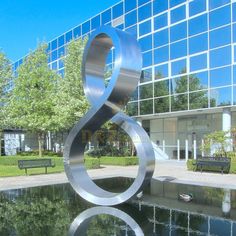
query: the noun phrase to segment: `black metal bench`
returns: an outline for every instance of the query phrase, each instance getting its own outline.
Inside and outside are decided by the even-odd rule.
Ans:
[[[44,167],[45,168],[45,172],[47,175],[47,168],[50,167],[55,167],[55,164],[53,164],[51,159],[50,159],[42,158],[44,159],[39,159],[23,160],[18,160],[18,165],[19,169],[25,169],[26,176],[27,174],[27,169],[32,168],[40,168]]]
[[[202,173],[202,171],[204,166],[213,167],[220,167],[220,168],[222,175],[224,171],[228,173],[230,169],[230,165],[231,159],[226,157],[201,157],[203,158],[198,158],[196,161],[196,165],[195,163],[197,170],[199,167]]]

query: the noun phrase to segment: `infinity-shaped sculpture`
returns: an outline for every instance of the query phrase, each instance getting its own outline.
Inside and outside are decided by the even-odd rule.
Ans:
[[[148,136],[141,126],[128,116],[124,114],[121,110],[127,103],[131,95],[137,87],[140,78],[142,66],[142,58],[139,46],[135,38],[131,35],[115,28],[104,26],[95,31],[91,36],[85,48],[82,66],[82,75],[85,94],[91,104],[91,108],[85,115],[73,128],[70,132],[66,141],[64,151],[64,165],[67,176],[71,185],[78,194],[86,200],[92,203],[105,206],[123,203],[142,190],[144,186],[149,183],[154,171],[155,163],[155,158],[153,148]],[[115,193],[103,190],[92,181],[88,174],[84,165],[84,152],[86,144],[83,134],[89,132],[93,134],[105,123],[110,120],[120,126],[130,137],[136,149],[137,155],[139,158],[139,166],[137,175],[132,185],[125,191],[121,193]],[[111,78],[107,87],[105,87],[104,74],[104,70],[108,53],[114,47],[115,51],[115,55],[113,72]]]

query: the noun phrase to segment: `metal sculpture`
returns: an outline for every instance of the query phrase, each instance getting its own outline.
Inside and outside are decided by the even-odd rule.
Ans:
[[[95,31],[90,38],[85,48],[82,65],[82,75],[85,94],[91,104],[91,108],[85,115],[73,128],[69,134],[65,144],[64,153],[64,161],[65,171],[71,185],[78,194],[89,202],[100,205],[114,205],[123,203],[142,190],[144,185],[149,182],[153,174],[155,163],[153,148],[148,136],[141,126],[128,116],[124,114],[121,110],[127,103],[131,95],[137,87],[140,78],[142,66],[142,59],[140,49],[136,40],[132,35],[112,27],[104,26]],[[139,158],[139,164],[138,173],[132,185],[125,191],[121,193],[115,193],[103,190],[94,183],[89,176],[84,165],[84,151],[86,144],[83,134],[87,132],[94,134],[103,124],[110,120],[120,126],[130,137],[136,149],[137,155]],[[114,66],[111,78],[106,88],[104,81],[104,69],[107,55],[114,46],[115,50]]]

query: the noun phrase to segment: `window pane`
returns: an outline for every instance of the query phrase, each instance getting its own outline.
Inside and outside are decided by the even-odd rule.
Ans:
[[[226,65],[231,64],[231,47],[229,46],[226,47],[210,51],[210,66],[211,68],[218,67]]]
[[[138,0],[138,6],[140,6],[151,1],[152,0]]]
[[[207,33],[205,33],[194,37],[191,37],[189,40],[189,53],[192,54],[207,50],[208,48],[208,38]]]
[[[171,52],[170,51],[171,55],[171,59],[173,59],[185,56],[187,55],[187,41],[185,40],[175,43],[172,43],[170,48]]]
[[[209,0],[209,9],[213,9],[221,6],[226,4],[230,2],[230,0]]]
[[[230,85],[231,83],[231,67],[229,66],[227,67],[221,68],[213,70],[210,71],[210,87],[216,87]]]
[[[58,56],[59,58],[64,56],[65,54],[65,47],[63,46],[59,48],[58,51]]]
[[[151,4],[152,3],[147,4],[143,6],[138,9],[138,17],[139,21],[141,21],[151,17],[152,13]]]
[[[214,89],[210,90],[210,103],[211,107],[223,106],[230,105],[231,105],[231,87],[226,87],[224,88]]]
[[[63,68],[64,66],[64,61],[63,60],[59,60],[59,69]]]
[[[189,15],[192,16],[197,14],[201,12],[204,12],[206,9],[206,0],[193,0],[195,1],[191,1],[189,4]]]
[[[188,98],[187,94],[183,94],[179,95],[171,96],[171,111],[175,111],[186,110],[188,109]]]
[[[207,91],[203,91],[191,93],[189,95],[189,103],[190,109],[196,109],[207,108],[208,106],[208,91],[206,90]]]
[[[236,84],[236,65],[234,65],[233,68],[233,83]]]
[[[141,36],[147,34],[151,32],[151,20],[149,20],[145,22],[140,24],[139,27],[139,36]]]
[[[205,15],[202,15],[198,17],[194,18],[189,21],[189,34],[190,36],[201,33],[202,32],[207,31],[208,26],[207,23],[207,14],[203,14]]]
[[[171,68],[172,76],[180,74],[186,73],[186,59],[181,59],[183,60],[176,61],[171,63]]]
[[[57,50],[56,50],[52,52],[52,61],[58,60],[57,59]]]
[[[79,27],[74,28],[73,33],[75,39],[76,39],[81,36],[81,26],[77,26]]]
[[[168,64],[165,64],[157,66],[155,68],[155,73],[154,77],[155,75],[155,80],[158,79],[159,79],[163,78],[168,77]]]
[[[169,81],[171,82],[170,89],[172,94],[183,93],[187,92],[188,84],[188,76],[186,75],[184,75],[179,77],[173,78]]]
[[[141,85],[139,87],[139,93],[140,99],[152,98],[153,96],[153,83],[149,83],[151,84]]]
[[[195,56],[194,56],[190,58],[190,71],[194,71],[203,69],[207,68],[207,54],[203,54]]]
[[[185,2],[187,0],[170,0],[170,7],[173,7],[177,5]]]
[[[236,4],[235,2],[232,6],[233,18],[233,22],[236,22]]]
[[[155,33],[154,36],[154,47],[159,47],[163,45],[168,44],[169,40],[168,39],[168,29],[166,29]]]
[[[106,10],[106,11],[102,13],[102,24],[105,24],[111,21],[111,9],[110,9]]]
[[[169,80],[161,80],[163,81],[156,82],[154,85],[154,97],[159,97],[169,95]]]
[[[163,14],[154,18],[154,29],[157,30],[163,27],[167,26],[168,22],[167,13],[166,13],[164,14]]]
[[[153,15],[155,15],[164,11],[168,9],[168,1],[166,0],[154,0],[153,3]]]
[[[52,70],[57,70],[57,60],[56,62],[52,63]]]
[[[141,83],[144,82],[151,81],[152,79],[152,68],[147,68],[149,69],[142,70],[140,81]]]
[[[144,101],[140,101],[140,115],[151,114],[153,113],[153,100],[148,100]]]
[[[170,38],[171,42],[173,42],[187,37],[187,23],[186,21],[184,22],[179,24],[171,27],[170,30]]]
[[[172,10],[171,13],[171,23],[173,23],[177,22],[186,18],[186,6],[185,5],[178,8]]]
[[[236,44],[234,47],[234,61],[236,64]]]
[[[136,102],[131,102],[133,103],[128,103],[127,108],[127,112],[129,116],[137,116],[138,114],[138,103]]]
[[[123,15],[123,2],[120,3],[116,5],[112,8],[112,17],[113,19],[117,18],[122,15]]]
[[[137,11],[135,10],[125,15],[125,27],[127,27],[137,23]]]
[[[126,31],[133,35],[137,38],[137,27],[135,24],[134,26],[127,28]]]
[[[143,53],[143,67],[147,67],[152,65],[152,51],[148,51],[150,52]]]
[[[93,18],[92,18],[91,22],[91,26],[92,30],[98,28],[100,25],[100,15],[97,16]]]
[[[229,24],[231,20],[231,11],[230,6],[226,6],[226,7],[221,8],[213,11],[209,13],[210,21],[210,29],[211,29],[227,24]]]
[[[87,34],[90,30],[90,21],[88,21],[83,24],[82,25],[82,35],[83,35]]]
[[[152,48],[152,35],[149,35],[143,38],[139,39],[139,41],[141,48],[142,52],[149,50]]]
[[[136,8],[136,1],[126,0],[124,0],[125,8],[125,12],[131,11],[132,10]]]
[[[169,57],[169,47],[167,46],[163,46],[165,47],[159,48],[154,50],[154,63],[157,64],[167,61],[168,61]]]
[[[72,31],[68,31],[70,32],[67,32],[65,36],[66,42],[67,43],[71,41],[72,39]]]
[[[232,27],[228,26],[226,27],[211,31],[210,34],[210,48],[220,47],[221,46],[225,45],[230,44],[231,40],[231,28]]]
[[[169,97],[161,97],[163,98],[159,98],[155,99],[154,104],[155,107],[153,108],[155,109],[154,113],[160,113],[169,112]]]
[[[209,88],[208,87],[208,72],[206,71],[204,72],[197,73],[191,74],[189,76],[189,91],[195,91],[205,89]]]
[[[59,47],[63,46],[65,42],[64,35],[63,35],[59,37],[58,40],[58,47]]]
[[[138,87],[137,87],[131,96],[130,101],[138,100]]]
[[[233,27],[233,41],[236,42],[236,24],[234,24]]]
[[[57,39],[55,39],[55,40],[51,42],[51,49],[52,51],[56,49],[57,47]]]

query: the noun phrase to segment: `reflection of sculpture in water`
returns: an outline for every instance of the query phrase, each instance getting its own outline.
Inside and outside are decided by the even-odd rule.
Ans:
[[[101,236],[116,235],[131,235],[127,233],[132,231],[132,235],[142,236],[147,235],[151,235],[152,230],[146,217],[143,216],[143,213],[139,212],[136,208],[129,206],[125,206],[127,207],[121,209],[110,207],[94,207],[86,210],[77,216],[72,223],[69,230],[69,236],[90,236],[97,235]]]

